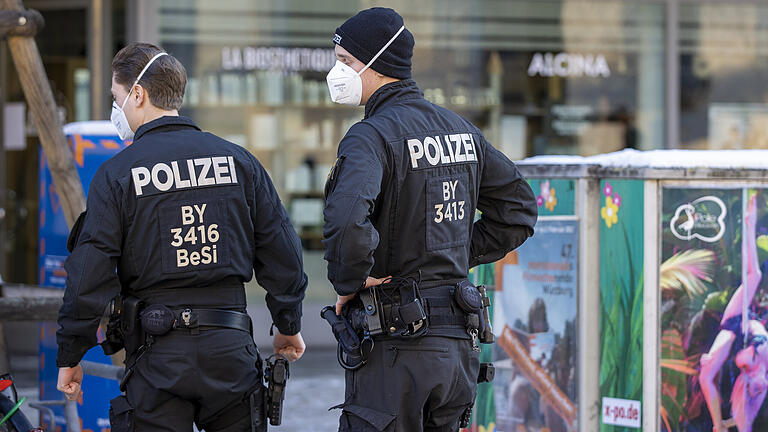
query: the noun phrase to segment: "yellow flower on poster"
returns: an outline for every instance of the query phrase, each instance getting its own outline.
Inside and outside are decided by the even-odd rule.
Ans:
[[[614,201],[611,197],[606,197],[605,202],[605,206],[601,210],[601,216],[605,221],[607,227],[610,228],[618,222],[618,207]]]
[[[545,206],[550,212],[554,211],[555,206],[557,205],[556,192],[554,188],[551,188],[548,197],[547,197],[545,202]]]

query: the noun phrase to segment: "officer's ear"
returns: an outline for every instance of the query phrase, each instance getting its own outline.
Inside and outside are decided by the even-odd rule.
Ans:
[[[143,106],[144,102],[148,101],[148,95],[144,87],[137,83],[135,86],[133,93],[133,96],[135,107],[138,108]]]

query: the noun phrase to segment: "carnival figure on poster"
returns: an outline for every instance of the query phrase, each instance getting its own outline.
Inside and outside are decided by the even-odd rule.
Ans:
[[[577,374],[575,361],[577,356],[577,310],[573,307],[577,290],[577,267],[576,256],[570,252],[577,243],[577,221],[543,220],[536,225],[536,236],[518,250],[496,263],[495,270],[498,299],[494,317],[499,349],[495,354],[497,373],[494,386],[496,432],[574,432],[578,429],[577,408]]]
[[[547,372],[552,379],[552,383],[572,397],[575,392],[575,386],[573,332],[574,328],[571,323],[566,323],[566,332],[558,337],[556,343],[547,318],[547,307],[543,298],[536,298],[528,310],[527,326],[519,319],[513,331],[521,341],[531,359]],[[506,391],[505,415],[498,419],[497,428],[499,432],[535,431],[568,432],[568,426],[555,409],[540,393],[520,369],[512,362],[509,367],[511,372]],[[546,336],[552,336],[552,343],[542,343],[541,339],[547,340]],[[536,343],[543,346],[537,348]]]
[[[762,277],[757,253],[756,236],[757,210],[756,198],[754,194],[749,200],[745,217],[746,235],[745,257],[747,268],[746,281],[734,293],[726,307],[720,322],[720,329],[710,349],[700,359],[700,373],[698,379],[713,425],[713,432],[726,432],[735,425],[739,432],[752,432],[753,428],[768,391],[768,333],[764,325],[750,309]],[[716,382],[719,373],[721,382],[733,383],[728,400],[721,391],[723,386],[718,386]]]

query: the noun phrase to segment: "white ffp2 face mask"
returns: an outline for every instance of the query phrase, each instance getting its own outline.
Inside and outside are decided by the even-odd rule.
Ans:
[[[331,99],[334,103],[356,106],[360,104],[362,95],[362,81],[359,73],[349,66],[337,60],[334,66],[329,72],[326,78]]]
[[[134,135],[134,132],[131,128],[124,112],[124,108],[129,97],[138,82],[149,67],[156,59],[168,53],[162,52],[152,57],[142,70],[129,90],[128,94],[120,106],[117,105],[116,101],[113,101],[110,119],[112,123],[116,128],[119,136],[123,141],[133,139]]]
[[[404,30],[404,26],[402,26],[395,34],[381,49],[359,73],[352,68],[337,60],[334,66],[329,72],[326,78],[330,95],[332,101],[336,103],[354,106],[360,105],[362,96],[362,85],[361,74],[371,66],[377,59],[394,41]]]

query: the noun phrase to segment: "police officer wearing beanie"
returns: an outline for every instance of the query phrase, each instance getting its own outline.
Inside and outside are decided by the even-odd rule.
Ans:
[[[261,358],[252,338],[244,285],[255,273],[258,283],[267,290],[266,302],[278,331],[274,337],[274,350],[295,361],[306,349],[300,333],[301,304],[308,281],[303,271],[300,243],[269,177],[259,162],[243,148],[199,129],[192,120],[178,115],[186,85],[186,71],[179,61],[152,44],[132,43],[118,52],[112,62],[113,121],[122,139],[132,139],[134,143],[100,166],[91,183],[86,208],[70,234],[71,254],[66,261],[67,284],[59,319],[57,363],[59,367],[58,387],[71,401],[79,398],[83,372],[79,363],[85,353],[97,343],[96,332],[108,301],[122,292],[121,322],[126,353],[125,394],[111,401],[111,431],[191,431],[193,423],[209,432],[265,430]],[[141,311],[132,321],[129,309]],[[257,418],[251,419],[252,406],[258,409]]]
[[[327,180],[324,234],[328,276],[338,294],[337,315],[355,303],[360,291],[386,282],[389,276],[417,280],[430,328],[425,336],[405,339],[383,335],[376,337],[364,367],[347,373],[345,397],[339,431],[457,431],[461,416],[472,406],[476,393],[479,361],[460,309],[451,295],[466,281],[470,267],[499,260],[531,236],[538,214],[533,192],[512,161],[487,142],[479,129],[455,113],[426,101],[410,74],[414,40],[400,16],[393,9],[375,8],[360,12],[337,28],[333,38],[337,61],[327,78],[331,98],[337,103],[366,106],[364,118],[351,127],[338,146],[338,158]],[[475,209],[482,210],[482,216],[474,223]]]

